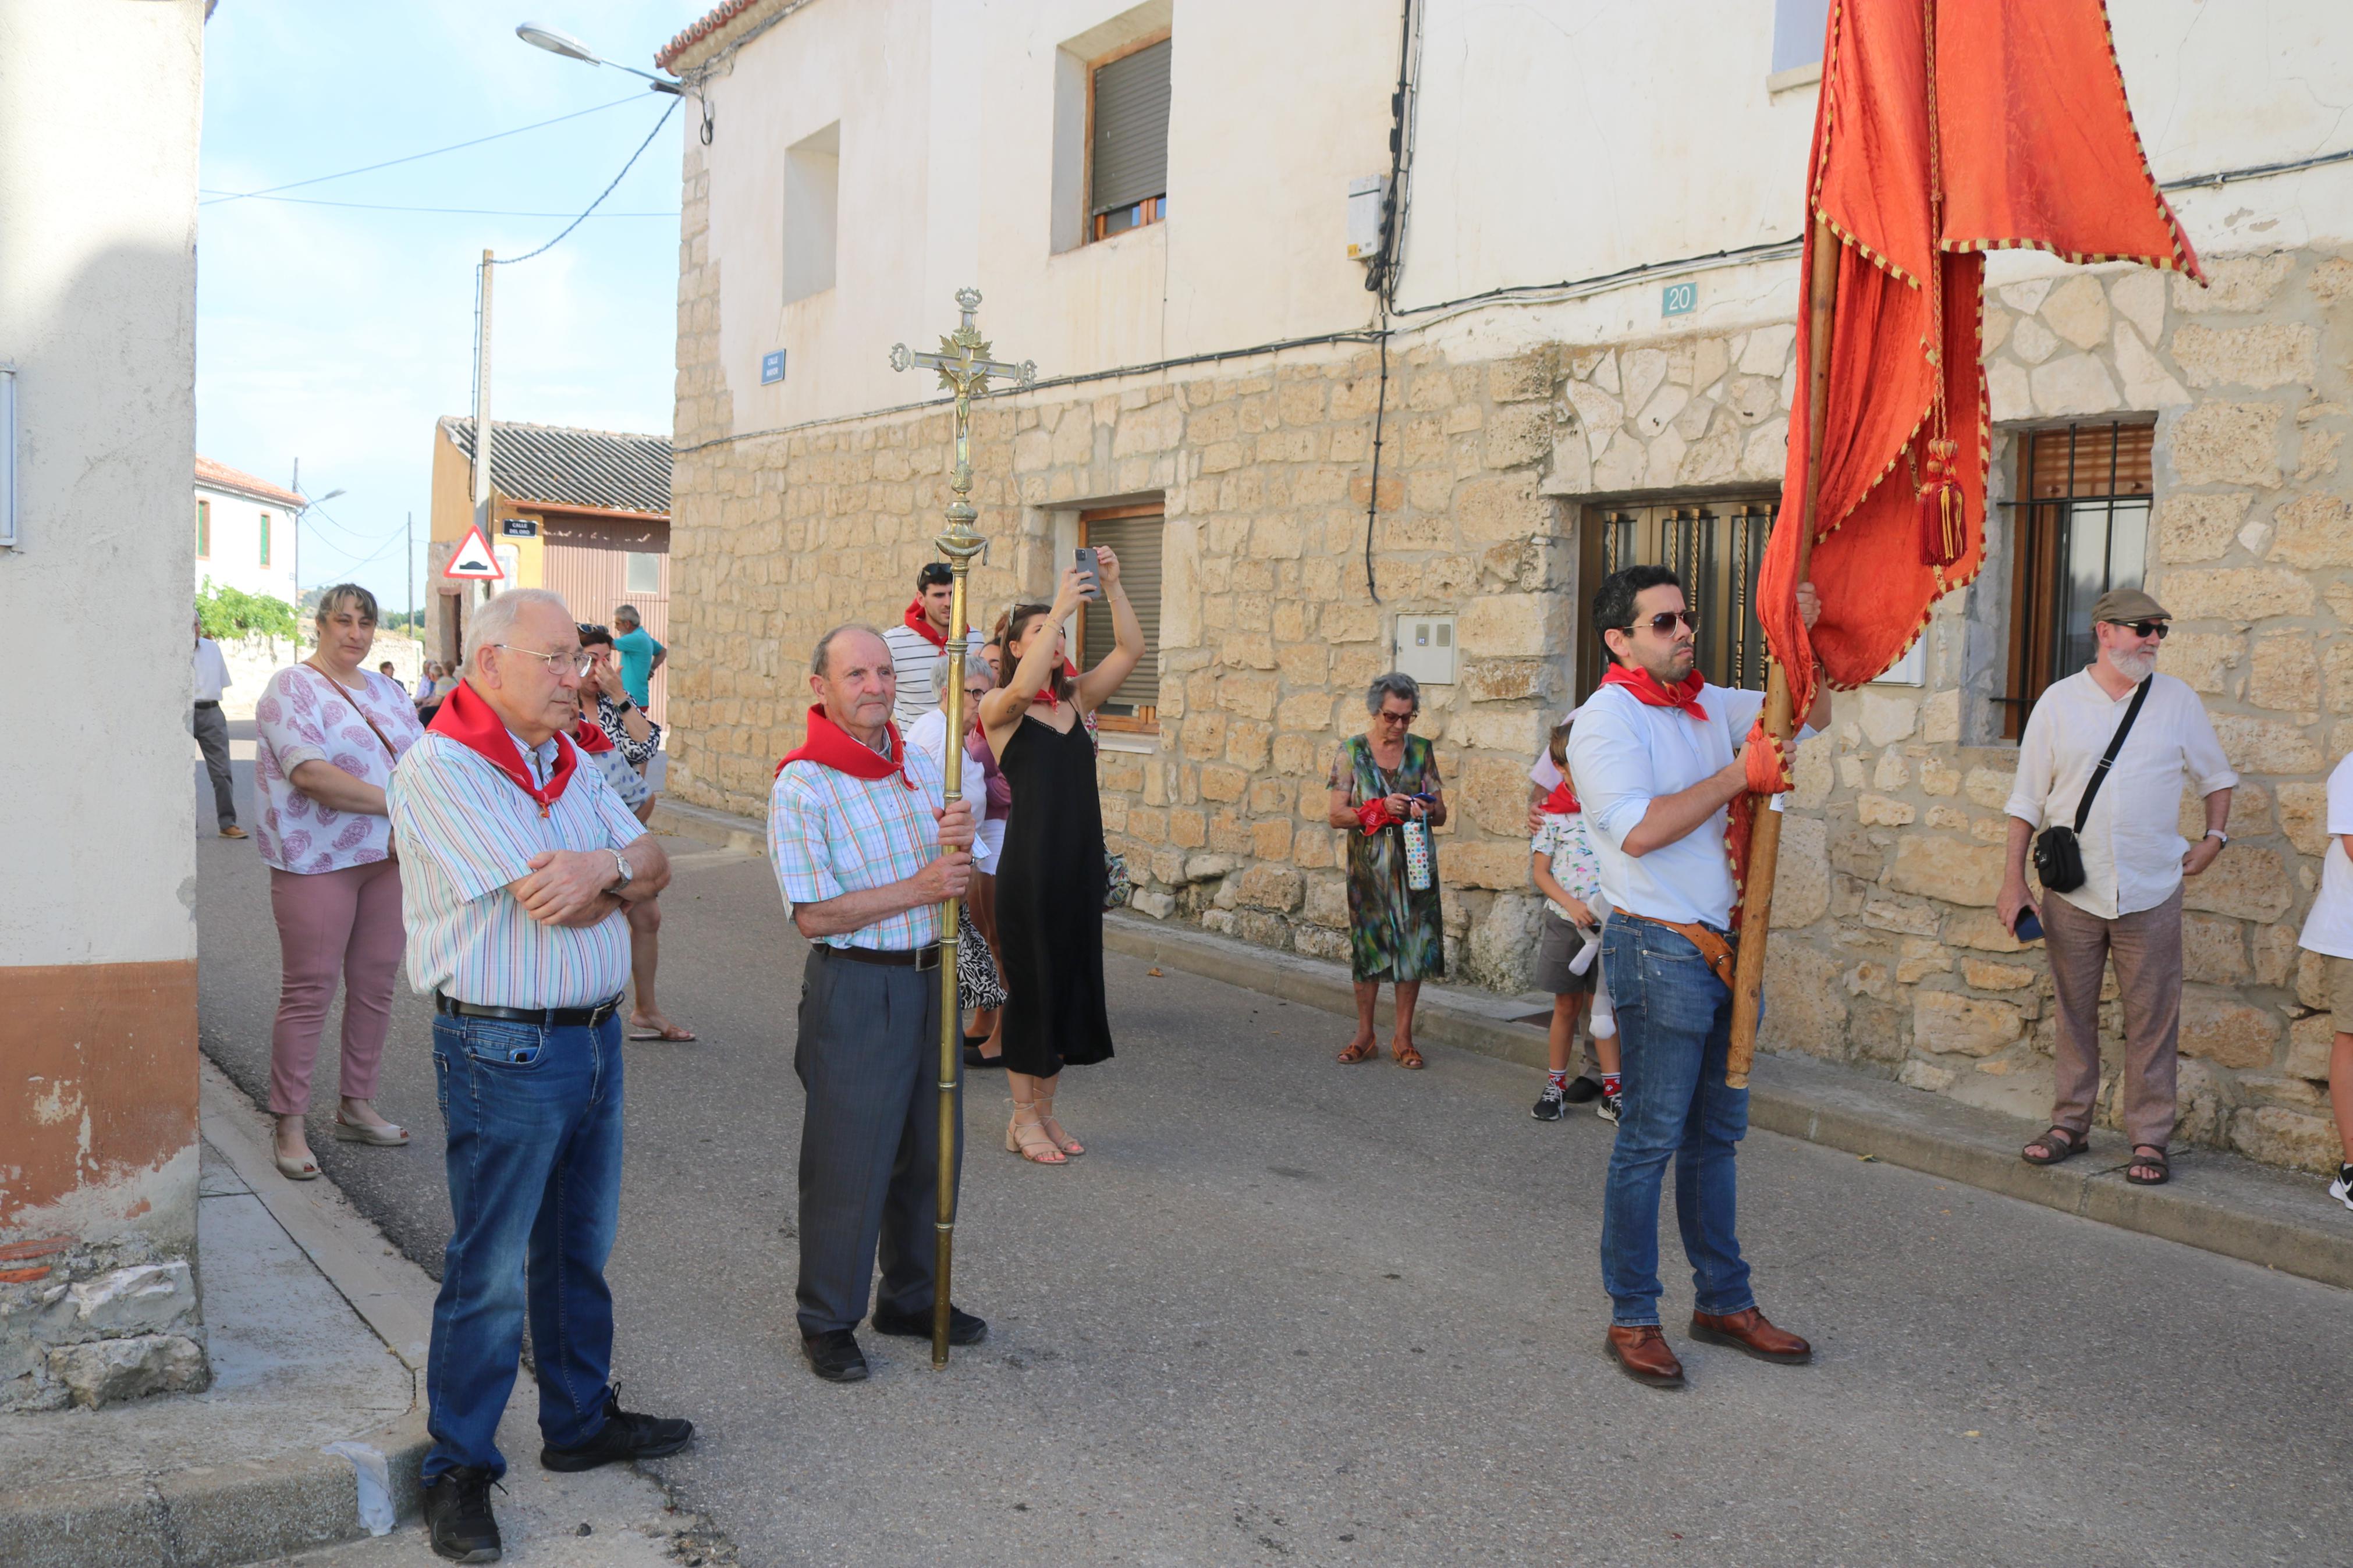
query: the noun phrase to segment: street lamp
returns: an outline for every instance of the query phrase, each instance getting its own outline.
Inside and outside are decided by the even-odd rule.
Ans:
[[[662,77],[602,58],[580,40],[555,29],[531,23],[517,26],[516,34],[523,41],[560,56],[594,65],[621,69],[648,80],[652,89],[678,95],[683,92],[683,84],[677,79]]]
[[[340,487],[319,498],[309,498],[300,489],[300,458],[294,460],[292,490],[304,502],[295,512],[293,520],[293,570],[295,607],[299,616],[301,595],[300,574],[301,533],[301,522],[309,510],[348,492]]]

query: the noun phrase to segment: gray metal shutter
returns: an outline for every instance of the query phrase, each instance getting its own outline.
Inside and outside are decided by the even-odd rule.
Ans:
[[[1093,128],[1090,216],[1166,194],[1171,40],[1165,40],[1100,68],[1094,74]]]
[[[1090,521],[1085,529],[1090,545],[1108,545],[1117,553],[1122,580],[1139,621],[1145,642],[1145,655],[1111,700],[1117,705],[1157,706],[1164,516],[1152,516]],[[1081,668],[1091,670],[1116,646],[1109,604],[1091,601],[1084,608]]]

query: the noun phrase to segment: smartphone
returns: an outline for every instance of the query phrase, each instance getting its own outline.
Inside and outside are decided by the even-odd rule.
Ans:
[[[2031,909],[2021,909],[2012,932],[2014,939],[2021,942],[2031,942],[2043,940],[2044,932],[2036,912]]]
[[[1092,600],[1102,598],[1100,574],[1096,550],[1091,547],[1081,547],[1075,551],[1075,566],[1083,578],[1084,597]]]

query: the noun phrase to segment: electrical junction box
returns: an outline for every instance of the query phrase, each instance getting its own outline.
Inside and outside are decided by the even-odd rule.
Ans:
[[[1455,616],[1400,616],[1396,624],[1394,668],[1424,685],[1451,685],[1456,682]]]
[[[1369,262],[1380,254],[1382,222],[1390,183],[1386,174],[1355,179],[1349,183],[1347,205],[1347,255],[1352,258]]]

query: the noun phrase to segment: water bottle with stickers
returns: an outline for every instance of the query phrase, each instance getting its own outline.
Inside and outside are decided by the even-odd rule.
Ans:
[[[1433,864],[1428,828],[1423,821],[1409,817],[1399,824],[1405,856],[1407,886],[1410,891],[1429,890],[1433,881]]]

